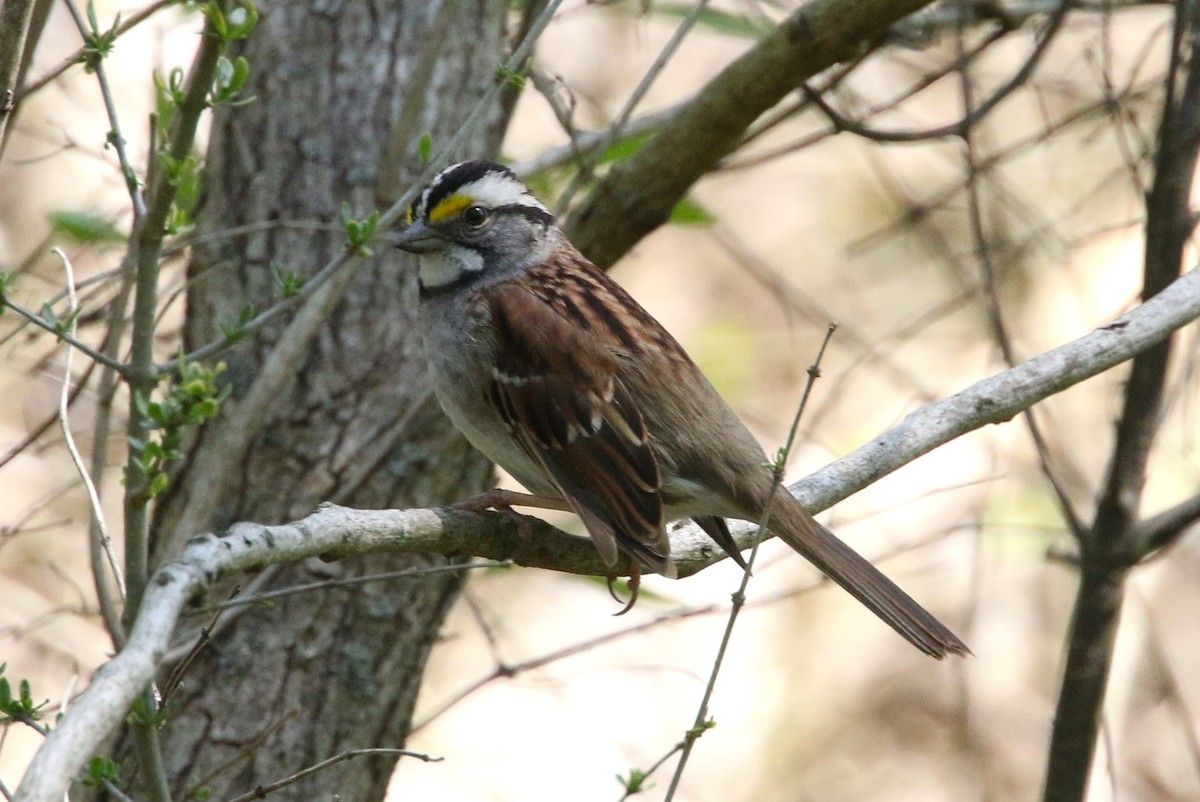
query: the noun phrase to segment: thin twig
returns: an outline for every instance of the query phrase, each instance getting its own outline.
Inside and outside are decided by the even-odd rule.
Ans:
[[[0,455],[0,471],[11,461],[22,454],[44,434],[54,426],[58,419],[57,410],[44,418],[37,424],[28,430],[24,437]],[[73,406],[85,389],[92,372],[95,368],[97,363],[89,362],[71,391],[68,401],[68,406]]]
[[[28,83],[16,92],[15,100],[18,104],[31,94],[43,88],[72,67],[83,62],[85,52],[83,48],[79,48],[37,79]],[[118,37],[124,34],[157,12],[169,6],[179,4],[177,0],[157,0],[148,6],[128,17],[116,30]]]
[[[152,174],[145,203],[130,236],[127,260],[132,264],[134,304],[130,337],[130,364],[124,376],[130,396],[126,428],[128,438],[144,438],[147,421],[146,407],[137,399],[148,400],[159,381],[154,369],[155,323],[159,294],[160,260],[167,219],[177,195],[178,186],[161,170]],[[225,43],[218,28],[229,8],[229,0],[217,0],[203,26],[201,41],[189,72],[186,89],[176,109],[164,151],[169,158],[182,162],[191,152],[201,115],[207,110],[220,55]],[[125,536],[126,624],[131,630],[149,581],[149,476],[143,469],[140,450],[129,447],[125,464],[124,521]],[[172,795],[156,723],[135,717],[131,727],[144,790],[152,802],[170,802]],[[147,683],[140,690],[141,699],[151,718],[159,711],[157,699]]]
[[[120,802],[134,802],[134,800],[108,779],[102,780],[103,785],[107,792],[116,798]]]
[[[64,363],[64,376],[59,400],[58,417],[68,451],[87,491],[92,514],[100,531],[101,542],[108,561],[109,568],[114,572],[120,597],[124,600],[125,586],[118,559],[112,547],[99,495],[96,487],[78,450],[70,427],[68,410],[72,375],[73,348],[69,347],[65,350]],[[69,305],[69,333],[73,336],[76,328],[75,315],[78,308],[72,263],[62,248],[55,247],[51,250],[60,258],[65,272]]]
[[[976,260],[982,275],[983,293],[989,323],[995,341],[1007,366],[1014,367],[1018,361],[1004,317],[999,295],[999,281],[984,227],[978,167],[975,144],[976,118],[969,61],[960,59],[962,64],[959,83],[963,106],[963,120],[961,135],[966,172],[967,207],[970,227],[974,241]],[[1064,519],[1069,529],[1076,538],[1082,537],[1084,525],[1052,461],[1049,447],[1042,432],[1033,407],[1024,411],[1022,416],[1035,448],[1042,471],[1053,491]],[[965,31],[960,27],[956,39],[960,57],[965,50]],[[963,14],[959,18],[965,21],[967,15]]]
[[[723,160],[719,166],[723,171],[738,170],[759,165],[793,152],[809,147],[838,134],[845,130],[839,123],[842,119],[824,99],[825,95],[843,82],[853,68],[866,61],[875,51],[869,51],[860,55],[858,59],[844,66],[842,71],[820,88],[813,88],[806,83],[801,86],[801,99],[790,109],[775,115],[776,119],[794,114],[817,105],[829,120],[829,124],[825,129],[806,134],[794,141],[753,154],[739,157],[735,154]],[[1000,28],[967,51],[937,70],[926,72],[900,93],[862,111],[857,121],[861,124],[873,117],[896,108],[955,71],[1012,32],[1009,28]],[[750,130],[739,144],[739,151],[770,127],[773,119],[764,121]]]
[[[276,782],[263,786],[258,786],[255,790],[234,798],[231,802],[248,802],[264,798],[271,793],[343,761],[362,756],[375,755],[404,756],[416,758],[426,762],[441,762],[444,758],[408,750],[385,748],[365,748],[348,750],[286,777]]]
[[[125,139],[122,134],[114,100],[103,63],[103,55],[88,59],[88,64],[95,74],[102,96],[110,127],[107,142],[112,145],[116,153],[121,171],[129,194],[134,217],[134,230],[145,215],[147,210],[137,175],[127,155]],[[82,38],[86,41],[88,37],[97,33],[89,30],[87,23],[73,0],[64,0]]]
[[[783,477],[788,455],[794,444],[800,421],[816,381],[820,374],[820,363],[836,328],[836,324],[830,324],[815,360],[808,370],[808,378],[786,439],[773,464],[773,479],[762,520],[758,523],[758,529],[738,588],[732,596],[732,603],[726,625],[692,728],[685,734],[683,748],[665,797],[665,802],[673,799],[683,775],[688,760],[696,742],[709,727],[708,718],[709,705],[719,673],[732,638],[733,630],[738,616],[746,602],[746,593],[759,547],[768,530],[775,495],[783,484]]]
[[[71,335],[59,330],[36,314],[6,297],[0,300],[4,306],[12,310],[30,322],[48,332],[77,349],[93,360],[113,369],[123,375],[129,370],[128,366],[99,352]]]
[[[1003,84],[959,120],[950,124],[912,131],[890,131],[875,129],[841,115],[819,96],[811,96],[814,102],[830,120],[836,129],[878,142],[907,143],[949,137],[961,137],[965,131],[982,120],[1015,90],[1025,85],[1061,28],[1074,0],[1063,0],[1051,11],[1049,20],[1044,27],[1031,54],[1017,71]]]
[[[277,716],[274,720],[269,722],[247,741],[240,742],[240,748],[233,755],[216,766],[206,774],[194,780],[190,788],[186,789],[182,796],[184,801],[196,799],[200,791],[211,785],[216,778],[221,776],[240,763],[250,760],[266,741],[289,721],[295,718],[301,711],[296,707],[290,707]]]
[[[611,126],[600,130],[578,132],[572,142],[555,148],[548,149],[525,161],[512,164],[511,168],[520,177],[527,178],[547,170],[564,165],[577,157],[586,157],[593,152],[606,148],[614,138],[610,136]],[[626,137],[634,137],[651,133],[671,120],[682,109],[683,103],[662,110],[645,114],[628,121],[623,127],[623,132]]]
[[[628,98],[612,124],[606,131],[607,140],[600,145],[601,153],[620,137],[626,123],[655,81],[677,51],[686,36],[694,26],[707,6],[710,0],[697,0],[690,11],[681,21],[668,41]],[[559,209],[568,209],[574,196],[591,177],[594,164],[580,164],[580,171],[558,200]]]
[[[99,489],[104,487],[103,479],[108,469],[109,437],[112,429],[113,409],[122,377],[113,369],[104,366],[101,371],[96,395],[94,431],[90,457],[92,474]],[[89,522],[89,564],[104,624],[117,649],[124,648],[126,633],[120,612],[113,603],[108,578],[103,565],[106,546],[95,520]],[[130,258],[127,254],[120,269],[120,284],[116,295],[110,303],[106,322],[107,330],[101,346],[101,352],[115,359],[119,356],[124,332],[128,322],[127,310],[134,283],[134,274]]]

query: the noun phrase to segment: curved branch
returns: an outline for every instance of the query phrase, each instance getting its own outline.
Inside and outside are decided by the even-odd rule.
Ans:
[[[223,537],[206,535],[192,539],[180,559],[159,569],[150,583],[125,649],[97,671],[90,687],[38,750],[14,798],[16,802],[58,802],[71,780],[111,730],[120,724],[136,696],[156,674],[179,616],[187,602],[226,575],[316,556],[331,558],[378,552],[417,552],[510,559],[518,564],[600,576],[609,572],[588,539],[566,534],[542,523],[531,537],[520,535],[514,522],[498,514],[477,514],[445,509],[360,510],[324,505],[304,520],[282,525],[237,524]],[[1200,270],[1194,269],[1134,310],[1076,340],[980,382],[948,398],[914,411],[898,426],[791,488],[813,510],[823,509],[952,439],[988,424],[1004,422],[1035,403],[1132,358],[1200,316]],[[694,525],[672,532],[672,552],[681,576],[692,575],[724,556]],[[749,545],[755,528],[745,524],[734,530],[739,542]]]

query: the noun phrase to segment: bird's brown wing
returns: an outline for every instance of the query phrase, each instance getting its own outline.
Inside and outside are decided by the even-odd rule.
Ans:
[[[516,280],[491,286],[482,291],[498,340],[497,357],[488,391],[488,399],[525,451],[539,463],[583,521],[605,562],[614,566],[619,548],[653,571],[674,577],[675,571],[664,526],[659,467],[641,414],[619,376],[620,358],[609,338],[577,320],[569,320],[551,303]]]

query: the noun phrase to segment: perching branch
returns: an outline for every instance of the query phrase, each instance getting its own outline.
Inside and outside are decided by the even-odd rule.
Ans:
[[[541,525],[530,538],[519,535],[516,524],[503,516],[446,510],[377,511],[324,506],[302,521],[274,526],[240,523],[222,537],[207,535],[191,540],[180,559],[161,568],[151,580],[126,648],[96,672],[93,683],[36,754],[15,797],[18,802],[58,802],[72,778],[111,730],[122,722],[134,697],[155,674],[183,607],[206,588],[230,574],[318,556],[336,558],[369,553],[416,552],[509,559],[522,565],[600,576],[608,572],[590,541]],[[898,426],[854,452],[793,486],[799,498],[814,510],[824,509],[948,441],[987,424],[1004,422],[1035,403],[1132,358],[1200,316],[1200,270],[1193,270],[1134,310],[1080,338],[976,384],[951,397],[913,412]],[[683,577],[693,574],[723,557],[696,527],[686,527],[672,534],[672,555]],[[740,543],[750,545],[756,528],[744,524],[733,531]]]

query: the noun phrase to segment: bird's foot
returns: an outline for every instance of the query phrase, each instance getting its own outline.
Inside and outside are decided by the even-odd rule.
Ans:
[[[452,504],[453,509],[478,513],[493,510],[510,519],[517,526],[518,536],[525,540],[530,540],[537,524],[542,523],[538,518],[516,512],[512,506],[524,506],[548,509],[569,509],[565,501],[551,497],[537,496],[498,488],[494,488],[474,497]]]
[[[614,614],[614,617],[624,615],[632,609],[637,601],[639,596],[641,569],[637,562],[632,562],[630,576],[627,583],[627,588],[630,594],[628,601],[624,602],[623,608]],[[610,596],[619,603],[623,602],[615,590],[616,576],[606,576]]]

